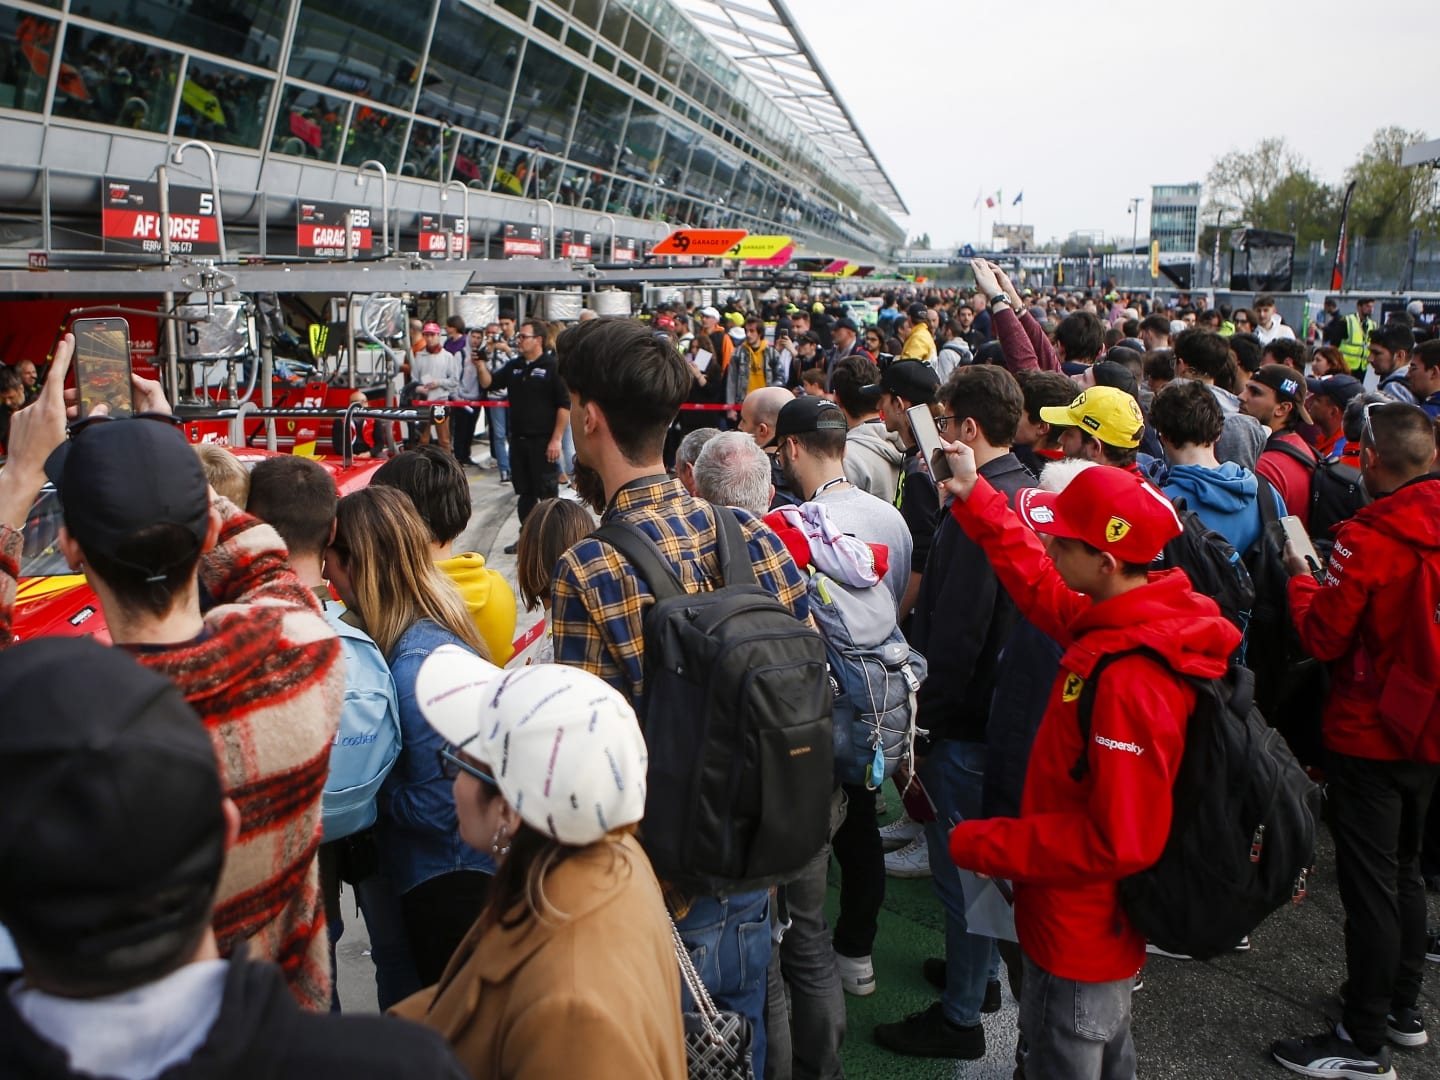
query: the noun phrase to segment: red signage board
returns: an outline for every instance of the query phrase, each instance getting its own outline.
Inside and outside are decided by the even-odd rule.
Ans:
[[[465,258],[469,251],[468,221],[463,218],[446,219],[445,215],[422,214],[420,218],[419,237],[419,251],[424,258],[435,260],[445,259],[448,251],[454,258]]]
[[[327,258],[343,258],[346,253],[346,230],[348,213],[352,247],[357,255],[372,251],[373,243],[370,208],[335,203],[303,202],[298,203],[296,246],[298,255]]]
[[[502,251],[505,256],[541,257],[547,254],[546,244],[542,237],[542,232],[539,226],[521,226],[506,224],[504,230]]]
[[[160,254],[162,250],[160,227],[159,187],[157,183],[107,179],[103,185],[102,221],[103,251],[114,252]],[[169,230],[172,253],[179,255],[213,255],[219,253],[219,234],[212,192],[171,185],[169,189]]]
[[[650,254],[658,256],[722,256],[747,236],[746,229],[682,229],[672,233],[652,248]]]
[[[610,254],[613,262],[618,263],[630,263],[637,260],[638,252],[638,246],[635,240],[628,238],[616,238],[613,249]]]
[[[570,230],[562,230],[559,235],[559,254],[562,259],[570,259],[585,260],[590,258],[592,253],[592,234],[588,233],[577,234]]]

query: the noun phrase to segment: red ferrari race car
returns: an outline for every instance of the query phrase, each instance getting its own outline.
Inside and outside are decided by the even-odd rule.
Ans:
[[[47,484],[27,516],[21,557],[13,628],[17,641],[46,636],[93,636],[108,643],[110,639],[102,608],[83,574],[72,572],[59,551],[58,532],[64,518],[56,492]],[[364,488],[383,459],[359,459],[347,468],[338,457],[314,459],[332,473],[340,496]],[[281,456],[262,449],[234,448],[230,451],[249,469],[269,456]]]

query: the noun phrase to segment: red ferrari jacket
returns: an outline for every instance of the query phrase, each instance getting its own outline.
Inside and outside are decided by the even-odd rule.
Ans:
[[[1322,739],[1326,749],[1356,757],[1395,761],[1405,756],[1378,720],[1377,704],[1393,659],[1395,643],[1410,634],[1440,635],[1440,627],[1432,618],[1419,623],[1411,602],[1409,586],[1422,559],[1440,559],[1440,475],[1430,473],[1363,508],[1338,530],[1323,584],[1304,574],[1289,581],[1289,596],[1296,629],[1306,650],[1320,661],[1333,661],[1331,689],[1322,718]]]
[[[1148,584],[1101,603],[1066,587],[1037,538],[982,478],[968,501],[953,500],[952,512],[969,535],[982,546],[1001,581],[1028,620],[1066,649],[1029,760],[1020,817],[965,821],[952,831],[949,850],[957,865],[1015,882],[1015,919],[1020,943],[1031,960],[1060,977],[1095,983],[1131,977],[1145,961],[1145,941],[1119,906],[1118,881],[1153,864],[1162,852],[1170,830],[1173,784],[1183,752],[1187,719],[1194,703],[1194,689],[1164,666],[1139,654],[1115,661],[1107,670],[1095,702],[1089,746],[1082,744],[1077,709],[1081,691],[1100,657],[1144,645],[1164,655],[1176,671],[1208,679],[1222,675],[1241,635],[1210,599],[1195,593],[1182,570],[1152,574]],[[1089,772],[1079,783],[1069,775],[1082,750],[1088,754]]]

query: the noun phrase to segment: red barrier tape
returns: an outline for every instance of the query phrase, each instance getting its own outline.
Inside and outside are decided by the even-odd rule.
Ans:
[[[512,656],[517,655],[534,643],[544,634],[547,625],[546,620],[542,618],[532,627],[513,642],[512,647]]]

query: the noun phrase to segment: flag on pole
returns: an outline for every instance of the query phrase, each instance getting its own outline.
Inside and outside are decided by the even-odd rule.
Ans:
[[[1352,180],[1347,189],[1344,199],[1330,287],[1336,292],[1342,289],[1347,268],[1348,242],[1348,214],[1351,201],[1357,182]]]
[[[997,188],[994,198],[996,204],[998,205],[1003,204],[1003,195],[1001,190]]]
[[[995,207],[996,203],[995,199],[992,197],[985,197],[985,205],[987,209],[992,209]]]
[[[1020,193],[1019,192],[1012,202],[1012,206],[1018,205],[1022,202],[1023,198],[1023,188]]]

